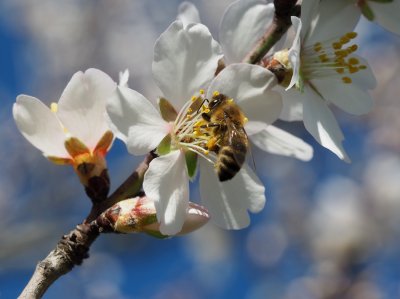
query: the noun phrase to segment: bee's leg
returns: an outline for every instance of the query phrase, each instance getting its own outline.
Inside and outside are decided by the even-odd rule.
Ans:
[[[205,125],[206,127],[210,128],[225,129],[226,127],[226,125],[221,123],[207,123],[209,124]]]
[[[220,140],[215,136],[212,137],[208,140],[207,145],[206,144],[208,150],[218,152],[215,150],[219,148],[219,147],[217,143]]]
[[[210,121],[210,118],[209,114],[205,113],[202,113],[201,115],[204,120],[209,121]]]
[[[209,103],[209,100],[206,98],[205,98],[198,109],[196,113],[198,114],[200,110],[205,102]],[[203,115],[207,113],[202,113],[203,118],[205,116]]]

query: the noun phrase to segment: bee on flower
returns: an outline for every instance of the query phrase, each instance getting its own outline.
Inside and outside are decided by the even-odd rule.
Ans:
[[[165,235],[173,235],[181,230],[185,217],[189,200],[189,181],[195,177],[198,169],[200,174],[200,192],[202,203],[209,211],[212,221],[227,229],[239,229],[247,226],[250,222],[248,211],[255,213],[261,211],[265,203],[265,188],[250,168],[243,163],[229,180],[221,182],[215,170],[218,160],[219,150],[225,143],[222,132],[228,127],[214,117],[212,104],[217,92],[232,99],[248,121],[243,126],[251,141],[253,135],[267,127],[279,116],[282,105],[280,95],[270,89],[276,84],[275,76],[263,67],[241,63],[229,65],[215,76],[219,61],[222,57],[220,46],[212,37],[207,28],[201,24],[184,24],[180,21],[175,21],[158,39],[154,47],[153,77],[164,95],[158,100],[159,111],[141,94],[125,86],[119,86],[107,102],[107,109],[115,135],[126,143],[129,152],[136,155],[142,155],[155,149],[158,156],[151,163],[144,177],[143,188],[146,195],[154,201],[161,233]]]

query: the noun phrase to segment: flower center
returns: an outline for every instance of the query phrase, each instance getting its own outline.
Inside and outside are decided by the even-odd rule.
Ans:
[[[339,38],[340,39],[322,42],[318,42],[310,46],[305,47],[302,52],[301,63],[301,69],[303,80],[317,79],[325,77],[339,77],[344,84],[350,84],[353,82],[352,75],[367,68],[367,66],[360,63],[359,59],[351,55],[353,53],[358,49],[358,45],[349,43],[357,36],[357,32],[349,32]]]
[[[171,136],[171,148],[178,149],[188,150],[202,156],[212,163],[214,163],[213,158],[209,156],[209,151],[206,145],[209,139],[211,138],[209,133],[210,129],[206,127],[206,122],[201,114],[209,112],[208,104],[208,100],[206,99],[204,90],[200,90],[198,95],[194,95],[181,109],[172,125]]]
[[[207,99],[204,94],[204,90],[200,90],[199,95],[192,96],[191,100],[186,103],[179,113],[174,123],[171,132],[171,147],[175,149],[182,149],[191,151],[203,157],[214,165],[216,161],[219,147],[220,147],[221,137],[216,131],[221,131],[226,124],[222,122],[214,123],[210,122],[210,116],[214,113],[217,106],[221,105],[221,97],[228,104],[232,103],[234,100],[219,94],[219,92],[215,91],[212,99]],[[247,121],[246,117],[244,121]]]

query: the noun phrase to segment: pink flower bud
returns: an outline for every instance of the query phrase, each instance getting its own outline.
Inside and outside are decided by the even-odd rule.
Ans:
[[[145,196],[126,199],[116,204],[101,214],[96,220],[102,232],[133,233],[138,233],[143,232],[161,238],[168,237],[160,233],[160,224],[157,219],[154,201]],[[191,202],[189,202],[189,206],[187,210],[187,215],[181,231],[176,235],[182,235],[190,233],[198,229],[208,222],[210,217],[206,208]]]

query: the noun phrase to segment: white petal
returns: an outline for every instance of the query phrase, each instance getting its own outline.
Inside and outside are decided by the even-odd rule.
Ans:
[[[101,71],[96,69],[88,69],[85,73],[79,72],[74,74],[64,91],[59,101],[58,110],[57,115],[71,135],[78,138],[86,144],[90,149],[94,149],[100,139],[109,128],[105,115],[105,110],[106,100],[111,94],[115,88],[116,84],[108,75]]]
[[[336,119],[324,100],[307,86],[306,84],[304,92],[306,94],[303,98],[303,115],[305,128],[320,144],[333,152],[341,159],[347,162],[350,161],[342,145],[344,138],[343,134],[337,123]]]
[[[291,17],[292,24],[295,31],[295,38],[294,38],[292,47],[289,49],[288,56],[290,62],[293,70],[293,74],[290,82],[286,90],[288,90],[292,87],[298,82],[300,75],[300,66],[301,62],[300,55],[301,43],[300,36],[302,25],[301,21],[299,18],[295,17]]]
[[[202,160],[200,162],[201,171],[200,174],[200,190],[202,201],[209,211],[212,221],[221,227],[227,229],[240,229],[249,225],[250,221],[248,211],[255,213],[259,212],[263,209],[266,200],[265,195],[265,189],[263,185],[254,173],[246,166],[245,166],[236,174],[234,178],[228,181],[221,183],[218,179],[214,169],[213,165],[206,161]]]
[[[129,74],[129,70],[128,69],[124,69],[126,70],[120,72],[119,75],[119,81],[118,86],[124,87],[128,87]]]
[[[174,151],[169,154],[157,158],[152,161],[144,177],[143,187],[144,191],[148,197],[154,200],[157,214],[157,220],[161,223],[160,228],[161,233],[165,235],[173,235],[180,232],[185,221],[187,213],[189,192],[189,178],[187,173],[184,154],[179,151]]]
[[[293,88],[287,91],[280,87],[273,88],[281,92],[283,105],[280,117],[279,118],[286,121],[296,121],[303,120],[303,103],[302,99],[305,95],[304,93],[300,93],[298,90]]]
[[[152,67],[153,75],[154,79],[166,98],[178,109],[182,107],[194,94],[198,94],[200,89],[205,89],[209,83],[213,78],[218,65],[218,61],[222,56],[221,50],[218,44],[212,37],[207,27],[201,24],[190,24],[184,28],[181,21],[175,21],[159,38],[156,42],[154,50],[154,59]]]
[[[27,95],[19,95],[16,100],[16,102],[13,106],[13,116],[17,126],[23,135],[30,143],[43,152],[44,155],[65,158],[70,157],[64,147],[65,135],[59,121],[54,113],[38,99]]]
[[[241,62],[245,57],[254,47],[260,38],[265,34],[273,19],[274,13],[274,5],[261,0],[239,0],[230,5],[225,12],[221,22],[219,38],[222,46],[225,57],[228,63]]]
[[[367,60],[357,55],[352,54],[354,55],[351,56],[355,58],[360,61],[360,65],[362,65],[366,66],[366,69],[362,70],[360,70],[357,72],[350,75],[350,76],[354,83],[363,88],[364,89],[373,89],[377,86],[377,81],[372,70]]]
[[[343,83],[340,79],[334,78],[326,78],[328,79],[314,80],[312,82],[313,84],[318,91],[324,98],[337,106],[348,113],[356,115],[360,115],[368,113],[373,107],[374,103],[372,98],[367,91],[366,91],[361,87],[353,83],[349,84]]]
[[[319,4],[320,0],[306,0],[301,3],[301,19],[302,25],[301,40],[303,41],[308,32],[313,30],[313,21],[315,18],[316,13],[318,12]]]
[[[206,96],[211,99],[213,91],[217,91],[234,99],[241,108],[248,119],[254,121],[270,124],[278,118],[281,112],[282,106],[282,100],[280,94],[270,90],[276,83],[275,76],[270,72],[264,68],[254,65],[241,63],[230,65],[221,71],[215,79],[211,83]]]
[[[129,88],[123,87],[118,87],[112,94],[107,101],[107,112],[112,123],[111,127],[117,137],[124,141],[127,145],[129,152],[135,155],[143,155],[155,148],[165,136],[168,132],[168,125],[161,117],[159,113],[153,105],[141,94]]]
[[[178,9],[178,13],[177,20],[183,21],[182,22],[184,27],[187,27],[188,24],[195,23],[201,23],[199,13],[195,5],[190,2],[183,2],[179,5]]]
[[[314,15],[317,17],[308,32],[305,43],[307,46],[319,41],[326,41],[332,38],[339,37],[348,32],[353,31],[359,19],[360,13],[355,4],[349,5],[350,0],[336,0],[332,1],[326,0],[320,2],[317,13]],[[302,11],[303,13],[303,6]]]
[[[374,12],[375,20],[373,20],[385,28],[393,32],[393,33],[400,34],[400,20],[399,16],[400,8],[400,1],[395,0],[390,3],[381,3],[370,1],[369,0],[368,4]]]
[[[305,161],[309,161],[313,156],[313,149],[310,145],[306,143],[301,139],[283,130],[273,126],[268,126],[265,130],[253,135],[249,135],[250,140],[258,147],[263,150],[270,153],[275,154],[286,156],[294,157],[301,160]]]

